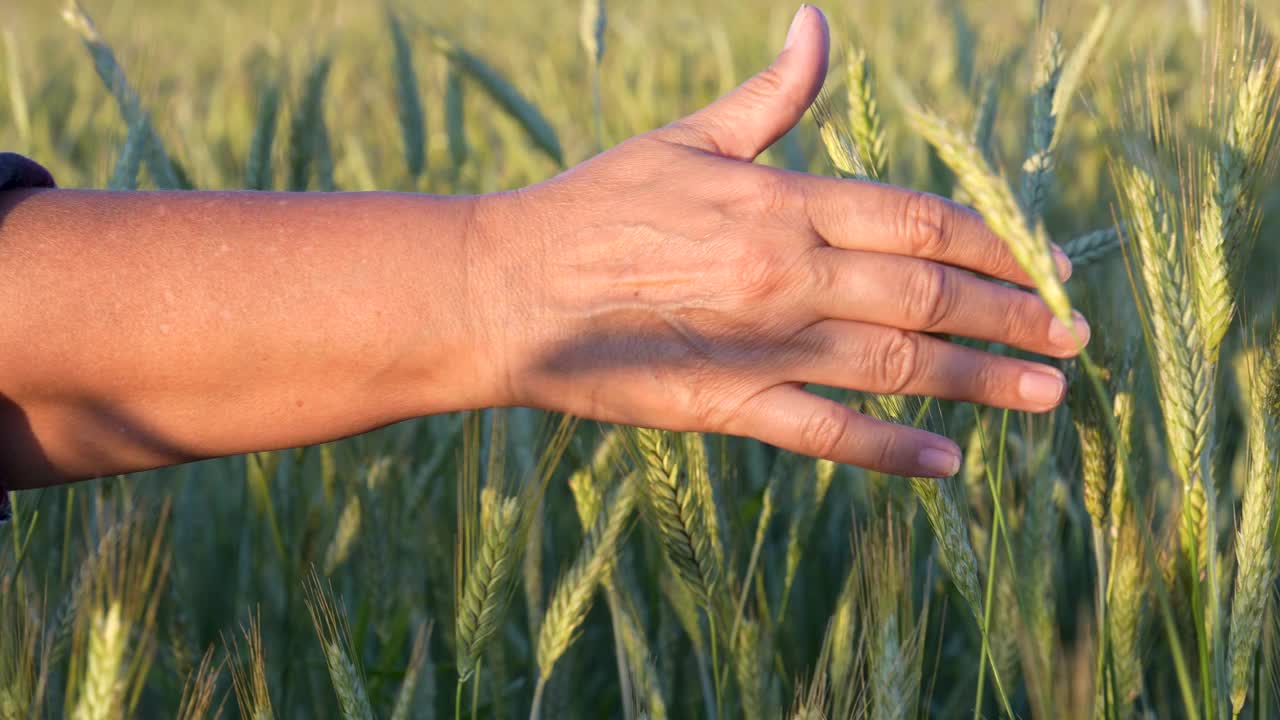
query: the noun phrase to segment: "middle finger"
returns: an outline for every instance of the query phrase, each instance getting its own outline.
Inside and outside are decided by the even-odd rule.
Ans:
[[[913,331],[945,333],[1005,344],[1052,357],[1074,357],[1089,339],[1089,328],[1083,317],[1076,313],[1074,331],[1058,321],[1043,300],[1033,293],[987,281],[961,269],[926,260],[873,252],[818,248],[812,260],[817,283],[814,308],[824,317],[878,324]]]

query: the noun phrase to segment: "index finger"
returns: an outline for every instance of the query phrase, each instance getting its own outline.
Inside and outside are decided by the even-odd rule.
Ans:
[[[987,226],[977,212],[939,196],[872,182],[809,176],[803,183],[806,210],[814,230],[831,246],[844,249],[879,252],[921,258],[959,267],[1028,287],[1034,284],[1019,266],[1004,241]],[[1054,254],[1060,277],[1064,280],[1071,275],[1071,263],[1064,253],[1055,246]]]

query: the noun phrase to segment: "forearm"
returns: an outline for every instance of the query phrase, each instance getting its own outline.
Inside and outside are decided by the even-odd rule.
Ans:
[[[468,327],[470,286],[479,281],[468,261],[468,237],[476,201],[384,193],[308,195],[277,193],[118,193],[66,190],[0,192],[0,428],[0,467],[11,486],[22,487],[143,469],[198,458],[326,441],[413,416],[492,404],[494,383],[481,375]]]

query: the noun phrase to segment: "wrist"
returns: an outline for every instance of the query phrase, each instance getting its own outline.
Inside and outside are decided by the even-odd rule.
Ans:
[[[458,277],[463,286],[457,294],[466,305],[459,315],[465,318],[468,349],[467,354],[470,358],[469,379],[476,383],[484,401],[475,407],[503,407],[528,405],[528,394],[520,368],[533,354],[536,303],[530,292],[537,284],[528,282],[530,275],[541,270],[538,260],[536,223],[524,200],[524,191],[510,191],[468,197],[463,268]]]

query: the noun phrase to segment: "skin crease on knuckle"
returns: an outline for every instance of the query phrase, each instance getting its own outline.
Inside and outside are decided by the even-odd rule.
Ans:
[[[901,299],[905,306],[905,316],[911,324],[912,329],[928,332],[934,330],[950,318],[954,310],[953,286],[949,270],[943,266],[935,263],[924,263],[911,273],[901,295]]]
[[[903,394],[918,376],[920,359],[920,347],[916,336],[910,332],[891,328],[886,329],[878,343],[875,353],[875,381],[883,394]]]
[[[900,234],[907,239],[909,250],[913,256],[926,259],[932,259],[944,256],[952,238],[954,227],[954,211],[947,201],[935,196],[919,192],[906,192],[902,201]]]

